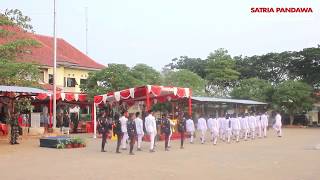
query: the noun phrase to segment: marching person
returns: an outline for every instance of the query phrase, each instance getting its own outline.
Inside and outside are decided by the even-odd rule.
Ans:
[[[210,140],[212,143],[213,139],[213,118],[212,117],[214,116],[210,116],[208,120],[207,121],[207,126],[210,132],[211,138]]]
[[[256,115],[256,126],[257,134],[259,138],[262,138],[262,124],[261,113],[258,113],[257,117]]]
[[[178,132],[180,133],[181,141],[180,145],[180,149],[184,149],[184,138],[186,130],[186,120],[184,116],[183,118],[183,114],[180,114],[178,118]]]
[[[105,149],[105,145],[107,141],[107,136],[109,133],[109,132],[112,128],[112,124],[107,121],[106,113],[104,112],[99,119],[99,129],[101,130],[99,130],[102,135],[102,139],[101,152],[106,152]]]
[[[251,136],[252,140],[255,139],[255,135],[256,131],[255,133],[256,125],[256,119],[253,113],[252,112],[248,118],[248,120],[250,131]]]
[[[200,140],[201,138],[201,143],[204,144],[205,142],[205,137],[207,129],[207,125],[206,121],[203,117],[203,116],[202,114],[198,120],[197,129],[200,131],[201,135]]]
[[[10,137],[10,141],[11,145],[18,144],[19,144],[18,142],[19,134],[19,130],[18,115],[16,112],[11,112],[12,116],[12,119],[10,121],[11,128],[10,133],[11,134]]]
[[[226,131],[225,129],[226,132],[224,133],[226,133],[227,143],[230,143],[232,132],[231,117],[231,115],[227,114],[225,120]]]
[[[147,117],[145,119],[145,127],[147,132],[150,137],[150,150],[148,151],[153,152],[155,152],[154,148],[155,138],[155,137],[157,133],[157,129],[155,117],[154,116],[153,117],[154,113],[153,111],[149,111],[149,113]]]
[[[171,129],[170,131],[171,127],[169,126],[171,126],[170,121],[168,118],[166,113],[164,113],[162,117],[161,124],[161,131],[165,136],[165,151],[169,151],[168,144],[169,138],[171,131],[170,133]]]
[[[135,122],[137,133],[137,151],[142,151],[141,146],[143,135],[144,137],[143,123],[142,119],[140,117],[140,112],[136,112],[136,119],[134,120]]]
[[[114,126],[113,131],[114,135],[117,135],[117,142],[116,153],[122,153],[119,150],[123,136],[122,128],[121,123],[119,119],[119,117],[120,117],[118,113],[117,112],[114,116]]]
[[[261,124],[263,135],[266,139],[267,136],[267,131],[268,123],[268,119],[267,112],[266,112],[262,114],[261,117]]]
[[[176,124],[169,119],[170,123],[170,134],[168,140],[168,148],[172,147],[171,146],[170,143],[171,145],[171,138],[173,131],[173,126]]]
[[[137,134],[136,125],[134,119],[135,119],[135,115],[134,113],[130,113],[129,116],[129,120],[127,122],[127,131],[130,142],[130,148],[129,153],[130,155],[134,155],[133,150],[133,146],[134,148],[135,141]]]
[[[278,137],[282,137],[282,128],[281,130],[282,126],[282,118],[279,112],[277,112],[275,118],[275,122],[273,126],[274,129],[276,130]]]
[[[231,124],[233,133],[236,138],[236,142],[239,142],[240,129],[241,129],[240,121],[236,114],[234,113],[232,118],[231,119]]]
[[[63,116],[63,125],[62,129],[63,133],[65,133],[69,135],[70,131],[70,127],[69,129],[70,125],[70,119],[68,111],[65,111],[64,115]]]
[[[119,120],[120,120],[121,124],[121,129],[123,134],[121,142],[122,148],[123,150],[127,150],[126,144],[127,144],[128,137],[127,128],[127,124],[128,118],[127,120],[128,113],[127,111],[123,111],[122,114],[122,115]]]
[[[212,124],[213,141],[213,144],[216,145],[217,143],[217,141],[219,137],[219,131],[220,127],[219,126],[219,122],[218,118],[214,118]]]
[[[225,118],[222,113],[219,119],[219,128],[220,126],[219,132],[219,136],[221,140],[225,141],[225,128],[226,130],[225,121],[226,120]]]
[[[241,128],[242,133],[241,133],[243,138],[244,138],[245,141],[247,141],[249,129],[250,129],[249,127],[248,120],[248,116],[247,114],[243,114],[240,120]]]
[[[186,122],[186,130],[189,135],[190,133],[190,143],[193,144],[195,129],[194,122],[188,115],[188,120]]]

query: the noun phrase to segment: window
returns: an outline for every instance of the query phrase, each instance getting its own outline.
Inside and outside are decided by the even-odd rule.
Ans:
[[[67,78],[67,79],[66,83],[67,87],[75,87],[77,84],[76,80],[74,79],[76,78]]]
[[[40,83],[44,83],[44,72],[42,71],[40,71],[39,77]]]
[[[53,79],[54,81],[53,74],[49,74],[48,83],[52,85],[53,85]]]
[[[87,79],[80,79],[80,85],[84,85],[87,84]]]

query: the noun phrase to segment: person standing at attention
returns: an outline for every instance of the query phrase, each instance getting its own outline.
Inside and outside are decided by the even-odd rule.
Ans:
[[[141,146],[143,135],[144,137],[143,123],[142,119],[140,117],[140,112],[136,112],[136,117],[134,121],[135,121],[136,128],[137,132],[137,151],[142,151]]]
[[[153,117],[154,113],[153,111],[149,111],[148,115],[145,119],[145,127],[147,132],[150,137],[150,150],[148,151],[153,152],[155,152],[154,147],[155,137],[157,133],[157,129],[155,117],[154,116]]]
[[[170,126],[170,120],[168,118],[166,113],[164,113],[162,117],[161,124],[161,131],[165,136],[165,151],[169,151],[168,144],[170,132],[171,131],[170,128],[171,124]]]
[[[127,111],[123,111],[122,114],[122,115],[119,120],[121,124],[121,128],[123,135],[121,143],[122,145],[122,149],[125,150],[127,149],[126,145],[128,138],[127,128],[127,124],[128,118],[127,120],[128,113]]]
[[[128,135],[130,142],[130,149],[129,153],[130,155],[134,155],[133,150],[133,146],[134,148],[135,141],[137,134],[136,125],[134,119],[135,119],[135,115],[134,113],[130,113],[129,116],[129,120],[127,122],[127,129]]]
[[[187,115],[188,120],[186,122],[186,130],[189,135],[190,133],[190,143],[193,144],[194,135],[195,131],[194,121],[188,116]]]
[[[123,135],[123,133],[121,127],[122,127],[119,118],[120,117],[118,113],[117,112],[114,116],[114,127],[113,131],[114,135],[117,135],[117,142],[116,153],[122,153],[119,150],[121,142]]]

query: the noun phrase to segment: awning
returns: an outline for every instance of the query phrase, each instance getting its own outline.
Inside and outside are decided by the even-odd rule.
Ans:
[[[13,86],[6,86],[0,85],[0,92],[5,93],[23,93],[34,94],[45,93],[49,93],[46,91],[41,89],[29,87]]]
[[[212,102],[229,103],[239,104],[256,105],[265,105],[268,103],[261,102],[250,100],[234,99],[221,98],[209,97],[192,97],[191,99],[195,101],[204,102]]]

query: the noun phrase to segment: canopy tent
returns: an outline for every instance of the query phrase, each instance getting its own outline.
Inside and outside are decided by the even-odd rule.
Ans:
[[[238,104],[255,105],[265,105],[268,103],[261,102],[250,100],[234,99],[221,98],[209,97],[192,97],[192,100],[202,102],[213,102],[230,103]]]
[[[93,112],[94,120],[94,138],[96,138],[96,129],[97,125],[96,120],[96,106],[101,103],[118,102],[126,102],[145,101],[146,105],[146,111],[149,111],[151,106],[151,100],[162,102],[184,98],[188,98],[188,103],[189,113],[190,117],[192,113],[192,103],[191,98],[192,92],[190,88],[175,87],[151,85],[145,85],[147,86],[142,86],[123,90],[114,92],[110,92],[102,95],[98,95],[94,97],[94,114]]]
[[[29,87],[13,86],[8,86],[0,85],[0,96],[5,96],[9,94],[7,93],[17,93],[17,95],[25,95],[36,96],[38,94],[43,93],[47,93],[47,91],[41,89]]]

